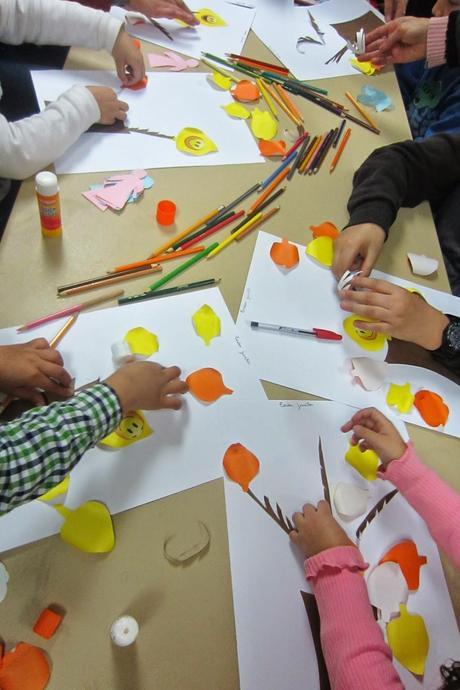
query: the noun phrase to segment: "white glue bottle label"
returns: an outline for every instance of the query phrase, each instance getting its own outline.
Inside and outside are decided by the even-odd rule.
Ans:
[[[58,181],[56,175],[49,171],[38,172],[35,178],[35,187],[39,210],[42,234],[46,237],[59,237],[62,232],[62,226],[60,204]]]

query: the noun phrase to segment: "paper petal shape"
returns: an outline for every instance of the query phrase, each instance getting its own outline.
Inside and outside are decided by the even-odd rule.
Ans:
[[[51,672],[50,667],[44,652],[35,646],[24,642],[19,642],[14,649],[13,649],[0,659],[0,687],[5,690],[44,690],[49,680]]]
[[[283,156],[286,152],[286,145],[285,141],[281,140],[275,141],[268,141],[261,138],[258,143],[259,150],[263,156],[268,157],[272,157]]]
[[[153,432],[142,413],[139,411],[133,411],[124,417],[115,431],[99,442],[99,446],[117,449],[128,446],[151,435]]]
[[[337,238],[340,233],[337,227],[330,221],[326,221],[317,226],[310,226],[310,230],[311,230],[314,238],[324,236],[329,237],[333,240]]]
[[[355,326],[355,321],[359,321],[372,323],[373,320],[354,314],[345,319],[343,322],[343,327],[348,336],[363,349],[370,351],[378,351],[384,348],[386,340],[388,339],[386,335],[369,330],[360,329]]]
[[[436,272],[439,266],[439,262],[436,260],[431,258],[424,255],[420,255],[412,253],[407,253],[408,258],[411,268],[413,274],[423,276],[428,276]]]
[[[449,416],[449,409],[441,396],[434,392],[422,389],[415,394],[414,403],[415,406],[425,423],[432,427],[445,426]]]
[[[224,106],[220,106],[227,112],[227,114],[231,117],[238,119],[247,119],[251,117],[251,112],[240,103],[235,102]]]
[[[372,76],[376,71],[376,67],[371,62],[367,61],[359,61],[355,58],[351,58],[350,63],[353,67],[362,73],[368,76]]]
[[[367,586],[370,603],[380,610],[382,619],[387,622],[391,619],[392,615],[399,613],[400,604],[406,604],[408,597],[408,589],[406,581],[398,564],[393,562],[388,562],[377,566],[370,572],[367,578]]]
[[[0,603],[5,599],[7,593],[9,577],[9,574],[5,565],[0,562]]]
[[[190,523],[184,523],[180,533],[167,538],[164,543],[163,548],[164,555],[168,561],[174,565],[184,565],[189,563],[199,555],[207,551],[210,543],[210,533],[205,523],[199,521]]]
[[[386,402],[388,406],[396,408],[400,413],[408,413],[413,407],[415,397],[411,391],[410,384],[408,383],[401,385],[390,383],[386,398]]]
[[[187,127],[182,129],[175,138],[177,149],[185,153],[196,156],[205,155],[218,150],[216,144],[202,131],[196,128],[191,127]]]
[[[212,339],[220,335],[221,331],[221,323],[220,319],[214,311],[209,305],[205,304],[192,316],[192,321],[197,335],[202,338],[206,345],[209,345]]]
[[[124,339],[128,344],[133,354],[148,357],[158,351],[159,347],[157,336],[146,329],[142,327],[136,327],[131,329],[125,334]]]
[[[418,591],[420,579],[420,570],[423,565],[427,563],[427,557],[418,555],[417,546],[412,540],[405,540],[397,544],[384,554],[378,563],[393,562],[398,564],[405,578],[409,591]]]
[[[206,403],[212,403],[218,400],[221,396],[233,394],[233,390],[226,387],[220,372],[213,368],[203,368],[194,372],[187,377],[186,382],[192,395],[199,400]]]
[[[258,458],[241,443],[234,443],[229,446],[225,452],[223,460],[223,466],[229,479],[240,485],[243,491],[247,492],[249,488],[250,483],[259,472],[260,464]]]
[[[96,501],[87,501],[74,510],[61,506],[53,506],[65,520],[60,530],[60,534],[63,541],[85,552],[92,553],[105,553],[110,551],[114,548],[115,540],[112,518],[108,509],[103,503]]]
[[[299,261],[299,252],[297,246],[289,242],[287,238],[283,238],[281,242],[274,242],[271,247],[270,251],[270,255],[274,263],[286,269],[290,269],[297,265]]]
[[[385,380],[388,368],[388,363],[372,359],[368,357],[357,357],[351,359],[352,367],[352,376],[358,380],[364,389],[370,391],[377,390],[381,388]]]
[[[335,509],[342,519],[347,520],[353,520],[366,512],[369,498],[369,491],[358,486],[358,485],[339,482],[335,487],[333,497]]]
[[[68,474],[62,481],[53,487],[47,492],[38,497],[38,500],[45,502],[54,503],[62,503],[64,502],[63,498],[68,491],[70,483],[70,477]]]
[[[251,125],[251,129],[255,137],[266,140],[271,140],[276,136],[278,129],[278,124],[271,113],[268,111],[261,111],[257,107],[252,111]]]
[[[214,71],[211,78],[214,84],[223,90],[229,90],[232,84],[232,79],[220,73],[221,72]]]
[[[389,622],[386,629],[387,635],[387,640],[395,658],[407,669],[417,676],[424,676],[425,664],[429,649],[429,636],[423,618],[417,614],[410,614],[404,604],[400,605],[400,616],[394,619]]]
[[[134,91],[135,90],[141,90],[147,87],[148,81],[148,77],[146,74],[143,78],[134,84],[128,85],[124,85],[123,88],[128,88]]]
[[[231,89],[231,93],[234,99],[240,102],[255,102],[259,100],[260,96],[259,88],[252,82],[248,80],[241,80]]]
[[[314,259],[322,265],[328,267],[332,266],[334,253],[333,246],[333,241],[331,237],[327,236],[319,236],[308,243],[305,250],[306,254]]]
[[[199,20],[200,24],[205,26],[212,27],[219,27],[227,26],[227,24],[222,17],[212,10],[207,8],[203,8],[199,10],[194,12],[195,17]]]
[[[379,459],[377,455],[374,451],[369,449],[364,451],[362,451],[358,445],[350,445],[345,455],[345,460],[367,480],[372,481],[377,479],[377,469],[379,465]]]

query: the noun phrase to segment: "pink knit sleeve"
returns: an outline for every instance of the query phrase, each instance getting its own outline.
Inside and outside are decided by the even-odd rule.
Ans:
[[[332,690],[355,690],[360,687],[369,690],[403,690],[403,686],[393,665],[391,651],[384,641],[382,633],[373,616],[365,582],[362,573],[367,567],[358,549],[352,546],[344,546],[328,549],[305,561],[305,572],[316,598],[320,618],[321,632],[321,642]]]
[[[428,25],[427,38],[427,50],[426,54],[427,62],[427,67],[430,68],[444,64],[446,61],[446,39],[449,16],[437,17],[430,18]]]
[[[379,472],[380,477],[388,480],[392,483],[425,521],[432,536],[437,545],[449,556],[456,567],[460,569],[460,523],[457,517],[460,513],[460,495],[443,481],[437,474],[422,463],[416,455],[413,445],[409,443],[405,452],[401,458],[392,461],[384,471]]]

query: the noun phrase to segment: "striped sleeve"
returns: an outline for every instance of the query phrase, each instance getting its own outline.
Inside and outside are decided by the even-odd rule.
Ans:
[[[69,401],[53,403],[45,408],[36,408],[24,414],[16,420],[0,426],[0,515],[43,494],[65,477],[81,458],[86,451],[116,428],[121,419],[121,408],[117,395],[108,385],[100,383],[78,393]]]

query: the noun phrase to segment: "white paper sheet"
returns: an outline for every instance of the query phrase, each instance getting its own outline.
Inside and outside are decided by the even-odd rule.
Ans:
[[[267,690],[319,690],[316,661],[312,639],[300,591],[311,592],[303,574],[303,558],[279,526],[235,483],[225,478],[225,489],[241,690],[260,688]],[[259,475],[251,482],[250,488],[259,499],[268,496],[273,506],[277,502],[288,517],[307,502],[315,503],[323,497],[318,456],[318,438],[321,434],[331,496],[337,482],[352,482],[370,490],[369,510],[393,487],[385,481],[366,482],[343,460],[348,444],[347,437],[338,430],[353,412],[350,408],[336,403],[301,401],[268,401],[241,412],[236,428],[239,436],[229,427],[221,440],[222,455],[230,443],[241,442],[258,457],[261,464]],[[448,657],[458,658],[460,649],[459,636],[437,550],[423,522],[402,497],[392,500],[364,532],[361,542],[363,557],[374,566],[388,549],[402,539],[410,538],[416,543],[419,553],[428,557],[428,564],[422,567],[419,592],[409,595],[408,608],[424,617],[430,637],[430,650],[423,684],[397,664],[397,669],[407,690],[415,690],[421,687],[431,690],[440,684],[439,667]],[[351,522],[338,521],[353,539],[362,516]]]
[[[354,56],[349,50],[338,63],[324,63],[345,45],[345,41],[330,24],[348,21],[374,10],[366,0],[331,0],[313,8],[295,6],[292,0],[258,0],[256,16],[253,25],[254,32],[291,72],[300,80],[310,80],[347,75],[360,74],[350,64],[349,60]],[[301,47],[303,54],[298,52],[296,48],[297,39],[301,36],[309,35],[313,38],[317,38],[309,20],[308,11],[310,11],[323,32],[326,45],[306,44]]]
[[[222,373],[225,385],[234,390],[233,395],[225,395],[211,405],[204,405],[188,393],[183,409],[177,413],[169,411],[146,412],[145,416],[155,432],[150,437],[117,451],[104,450],[97,448],[90,450],[71,473],[70,491],[67,506],[74,507],[86,500],[95,499],[105,502],[113,514],[222,476],[221,467],[215,458],[214,445],[219,436],[217,422],[220,417],[226,418],[228,407],[234,399],[265,399],[264,392],[241,353],[234,324],[219,290],[214,288],[162,299],[82,314],[58,347],[70,373],[76,377],[76,386],[100,377],[104,378],[113,371],[111,356],[111,343],[121,340],[129,329],[141,325],[157,335],[160,349],[151,359],[167,366],[176,364],[181,367],[183,377],[203,367],[213,367]],[[0,552],[58,532],[62,521],[56,512],[40,502],[36,501],[20,507],[0,518]],[[214,339],[208,348],[194,330],[190,317],[204,304],[209,304],[221,320],[221,336]],[[52,337],[62,325],[61,321],[27,333],[19,334],[12,328],[0,331],[0,344],[24,342],[36,337]]]
[[[174,40],[170,40],[157,29],[149,24],[127,24],[126,27],[130,35],[181,53],[200,59],[202,51],[221,56],[226,52],[230,53],[241,54],[255,15],[255,10],[234,5],[221,0],[206,0],[204,4],[196,3],[190,8],[194,11],[204,8],[210,9],[226,22],[226,26],[213,26],[199,25],[195,27],[185,27],[176,21],[162,18],[157,20],[172,36]],[[113,6],[110,13],[118,19],[124,21],[125,10]]]
[[[178,150],[174,141],[132,132],[128,133],[85,133],[55,163],[56,173],[77,173],[148,168],[205,166],[265,162],[245,121],[231,119],[221,107],[232,101],[230,93],[212,88],[205,73],[164,73],[148,72],[149,80],[146,88],[140,91],[122,90],[118,97],[129,104],[128,127],[146,128],[164,134],[176,136],[184,127],[200,128],[216,145],[219,151],[201,156],[188,155]],[[54,100],[73,85],[94,85],[109,86],[119,93],[120,83],[115,73],[100,71],[42,70],[31,73],[40,108],[44,108],[44,102]]]
[[[250,320],[309,329],[313,327],[328,329],[339,333],[343,332],[342,321],[351,314],[341,311],[336,294],[336,282],[331,271],[317,264],[305,254],[305,248],[299,245],[300,261],[298,267],[285,274],[270,258],[270,246],[281,238],[260,231],[256,244],[237,321],[238,328],[248,352],[254,370],[260,378],[360,408],[375,405],[388,410],[385,401],[389,383],[404,384],[409,381],[413,393],[425,387],[441,395],[451,411],[444,432],[460,437],[460,394],[458,385],[436,373],[420,367],[398,364],[388,364],[386,382],[379,390],[365,391],[357,382],[352,384],[350,358],[365,356],[384,361],[387,351],[387,344],[380,352],[370,352],[355,344],[344,332],[342,342],[328,342],[306,337],[291,336],[251,329]],[[419,286],[374,270],[373,276],[391,281],[405,287],[416,287],[432,305],[446,313],[460,315],[460,299],[448,294]],[[427,427],[415,408],[403,417],[405,421]]]

